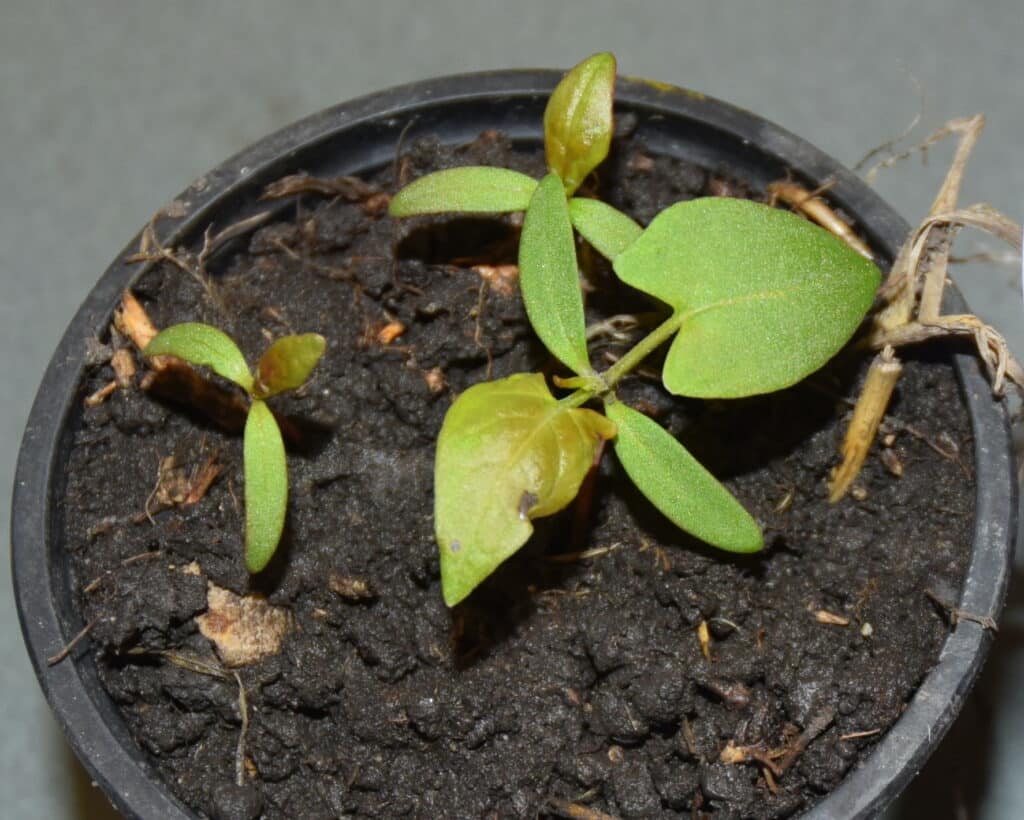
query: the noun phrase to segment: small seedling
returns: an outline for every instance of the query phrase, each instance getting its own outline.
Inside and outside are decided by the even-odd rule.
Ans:
[[[742,505],[659,424],[619,400],[615,387],[652,352],[671,340],[662,373],[663,384],[672,394],[704,398],[737,398],[783,389],[821,367],[847,342],[870,307],[881,276],[877,267],[837,238],[796,215],[746,200],[707,197],[669,206],[644,228],[605,202],[572,195],[606,157],[611,143],[615,61],[611,54],[597,54],[571,70],[552,93],[543,119],[548,174],[540,181],[510,170],[482,167],[450,169],[425,176],[398,192],[389,211],[397,217],[444,212],[504,213],[525,210],[519,249],[520,289],[531,325],[548,350],[575,375],[554,382],[572,393],[556,400],[541,374],[520,374],[470,387],[452,404],[441,429],[435,463],[435,531],[440,550],[443,593],[449,607],[459,602],[530,538],[533,519],[553,514],[572,502],[603,441],[610,440],[626,473],[656,508],[682,529],[721,549],[745,554],[763,548],[763,532]],[[665,319],[605,372],[594,371],[588,351],[574,230],[611,263],[618,278],[667,306]],[[582,406],[596,400],[602,403],[605,415]]]
[[[255,574],[264,569],[276,551],[284,526],[287,506],[288,482],[285,449],[279,426],[265,400],[279,393],[298,388],[306,382],[325,349],[325,339],[317,334],[287,335],[274,342],[261,357],[255,371],[251,371],[237,345],[226,334],[214,327],[199,323],[183,323],[164,329],[148,344],[143,353],[146,357],[169,355],[210,369],[239,386],[249,394],[251,401],[244,430],[243,449],[246,521],[245,538],[245,560],[248,571]]]

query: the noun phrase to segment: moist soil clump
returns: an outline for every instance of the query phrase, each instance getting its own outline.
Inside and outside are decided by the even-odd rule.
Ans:
[[[866,362],[850,352],[791,390],[746,400],[703,402],[675,399],[645,370],[622,384],[623,397],[668,428],[738,496],[766,530],[766,551],[744,558],[717,552],[675,530],[633,488],[610,453],[601,462],[589,506],[540,521],[532,541],[452,612],[442,602],[432,515],[433,445],[452,398],[478,380],[529,370],[557,371],[531,332],[507,265],[515,264],[517,217],[420,219],[396,224],[365,190],[361,196],[297,195],[274,221],[217,255],[204,282],[169,264],[156,265],[134,287],[158,328],[182,321],[208,321],[235,337],[251,362],[278,334],[317,331],[328,339],[328,351],[306,388],[271,402],[291,425],[289,518],[284,542],[267,572],[250,579],[242,568],[241,439],[208,424],[194,409],[164,403],[136,388],[120,389],[78,418],[60,515],[99,674],[135,737],[176,795],[199,812],[216,818],[363,817],[482,818],[564,815],[574,803],[620,817],[786,817],[813,805],[871,750],[935,662],[949,626],[932,598],[956,601],[966,567],[973,516],[970,427],[946,359],[910,360],[890,414],[900,420],[873,452],[851,498],[830,506],[825,482]],[[672,201],[718,192],[747,193],[729,174],[650,155],[639,142],[620,137],[601,182],[602,196],[645,223]],[[224,593],[264,595],[280,640],[231,671],[196,621]],[[428,170],[459,164],[498,164],[540,176],[543,161],[493,133],[457,150],[421,141],[372,183],[387,193]],[[652,307],[584,249],[589,321]],[[125,343],[114,334],[98,344],[82,396],[111,381],[110,352]],[[217,478],[196,503],[181,503],[181,491],[210,462],[221,467]],[[592,352],[601,368],[625,346],[615,334],[594,338]],[[245,689],[248,716],[243,736],[238,684]]]

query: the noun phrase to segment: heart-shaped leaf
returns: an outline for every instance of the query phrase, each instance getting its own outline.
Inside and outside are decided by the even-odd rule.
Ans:
[[[679,322],[679,331],[665,361],[663,383],[672,393],[700,397],[738,397],[776,390],[791,385],[823,365],[851,337],[871,304],[881,276],[877,267],[832,234],[791,213],[749,201],[724,198],[706,198],[673,205],[657,216],[640,237],[615,259],[614,269],[623,281],[671,305]]]
[[[520,285],[525,306],[533,328],[550,352],[578,375],[592,372],[587,353],[583,301],[578,272],[574,237],[569,217],[568,205],[560,179],[555,174],[548,174],[540,183],[530,202],[524,219],[519,248]]]
[[[569,201],[570,220],[577,231],[605,258],[612,261],[641,235],[643,228],[633,220],[615,208],[599,200],[587,198],[575,197]]]
[[[395,217],[452,212],[487,213],[505,213],[525,210],[537,185],[536,180],[524,174],[507,169],[483,166],[470,166],[443,170],[429,174],[414,181],[397,193],[390,201],[389,213]]]
[[[605,406],[608,417],[618,426],[614,446],[616,454],[630,478],[655,507],[680,528],[721,549],[742,553],[755,552],[763,548],[763,536],[757,524],[731,493],[686,450],[675,438],[653,420],[620,402],[610,402]]]
[[[613,129],[613,106],[616,66],[615,57],[609,53],[599,53],[587,58],[568,72],[556,87],[549,100],[544,115],[545,152],[549,170],[560,177],[564,184],[566,193],[571,195],[592,171],[608,155]]]
[[[243,453],[246,526],[245,533],[245,561],[249,573],[257,573],[264,569],[276,550],[284,527],[287,506],[288,484],[285,450],[279,427],[271,411],[263,401],[254,399],[248,414],[244,432]]]
[[[518,374],[496,381],[477,384],[463,392],[448,411],[438,441],[435,468],[435,529],[439,547],[444,600],[453,607],[527,541],[533,530],[531,519],[554,514],[571,502],[593,461],[599,442],[615,435],[614,424],[597,412],[560,404],[551,394],[541,374]]]
[[[253,392],[259,398],[267,398],[286,390],[295,389],[303,385],[322,356],[326,347],[326,340],[320,334],[311,333],[307,334],[285,336],[278,339],[265,351],[257,366],[257,377]]]
[[[197,365],[209,367],[221,376],[237,384],[247,391],[252,391],[253,379],[243,355],[231,338],[217,328],[201,323],[182,323],[167,328],[152,339],[143,352],[143,356],[171,355]]]

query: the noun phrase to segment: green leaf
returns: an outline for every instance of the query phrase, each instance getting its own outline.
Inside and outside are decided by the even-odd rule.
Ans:
[[[593,461],[599,442],[615,435],[614,425],[595,411],[564,406],[553,398],[541,374],[518,374],[496,381],[477,384],[463,392],[448,411],[438,441],[435,468],[435,530],[440,552],[443,593],[447,606],[454,606],[527,541],[533,530],[531,519],[552,514],[570,504]]]
[[[670,392],[688,396],[730,398],[768,392],[791,385],[825,364],[851,336],[870,307],[881,276],[877,267],[832,234],[791,213],[749,201],[724,198],[706,198],[673,205],[657,216],[640,237],[616,258],[613,268],[623,281],[671,305],[681,326],[665,361],[663,380]]]
[[[208,367],[221,376],[237,384],[247,391],[252,391],[253,379],[243,355],[231,338],[217,328],[202,323],[182,323],[163,330],[149,343],[143,352],[143,356],[172,355],[196,365]]]
[[[401,217],[448,212],[501,213],[525,210],[537,185],[536,180],[524,174],[503,168],[471,166],[448,169],[432,173],[418,179],[401,190],[391,200],[388,211],[392,217]]]
[[[587,198],[574,197],[569,202],[569,211],[572,224],[581,235],[600,253],[611,262],[641,235],[643,230],[640,225],[617,209],[599,200]]]
[[[556,87],[548,102],[544,116],[545,151],[548,168],[562,179],[567,194],[572,194],[596,166],[602,162],[608,154],[613,130],[613,106],[616,66],[615,57],[609,53],[599,53],[589,57],[569,71]]]
[[[756,552],[763,548],[763,536],[756,522],[727,489],[716,479],[670,434],[653,420],[620,402],[606,403],[607,416],[616,424],[618,432],[614,445],[616,454],[630,478],[655,507],[680,528],[721,549],[741,553]]]
[[[568,205],[561,182],[555,174],[549,174],[541,182],[531,200],[524,219],[519,249],[520,284],[525,307],[534,330],[550,352],[576,373],[582,375],[592,372],[587,354],[583,302],[577,265],[574,236],[569,218]]]
[[[275,552],[283,531],[287,507],[288,487],[286,456],[280,429],[271,411],[262,400],[253,400],[245,425],[243,450],[244,470],[246,524],[245,541],[245,560],[248,571],[255,574],[265,568]]]
[[[265,352],[257,365],[257,377],[253,392],[259,398],[267,398],[286,390],[296,389],[304,384],[323,354],[326,346],[326,340],[320,334],[311,333],[299,335],[291,335],[278,338]]]

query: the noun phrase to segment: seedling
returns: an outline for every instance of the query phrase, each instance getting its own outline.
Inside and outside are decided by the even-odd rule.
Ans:
[[[611,54],[597,54],[570,70],[551,96],[543,119],[548,174],[540,181],[506,169],[479,167],[448,169],[414,181],[394,197],[389,210],[396,217],[445,212],[503,213],[525,210],[519,252],[521,292],[531,325],[548,350],[575,375],[553,381],[572,392],[557,400],[540,374],[520,374],[470,387],[452,404],[440,431],[435,464],[435,531],[440,550],[443,593],[449,607],[459,602],[530,538],[533,519],[563,510],[576,495],[602,440],[611,440],[625,472],[656,508],[682,529],[721,549],[744,554],[763,549],[763,532],[742,505],[660,425],[618,399],[616,385],[654,351],[671,340],[661,376],[666,389],[676,395],[709,398],[737,398],[781,389],[797,382],[827,362],[851,336],[870,307],[880,279],[878,268],[837,238],[794,214],[742,199],[702,198],[670,206],[644,228],[605,202],[572,195],[606,157],[611,143],[615,61]],[[606,371],[596,372],[588,354],[574,230],[610,262],[619,279],[667,305],[667,317]],[[600,400],[604,414],[582,406]]]
[[[304,385],[325,350],[325,338],[315,333],[281,337],[265,351],[254,371],[250,370],[239,348],[226,334],[214,327],[199,323],[183,323],[164,329],[142,351],[146,357],[169,355],[210,369],[241,387],[252,398],[244,427],[243,450],[246,519],[245,538],[245,560],[248,571],[254,574],[264,569],[272,557],[279,543],[285,522],[288,492],[287,466],[284,445],[279,426],[265,400],[279,393]]]

